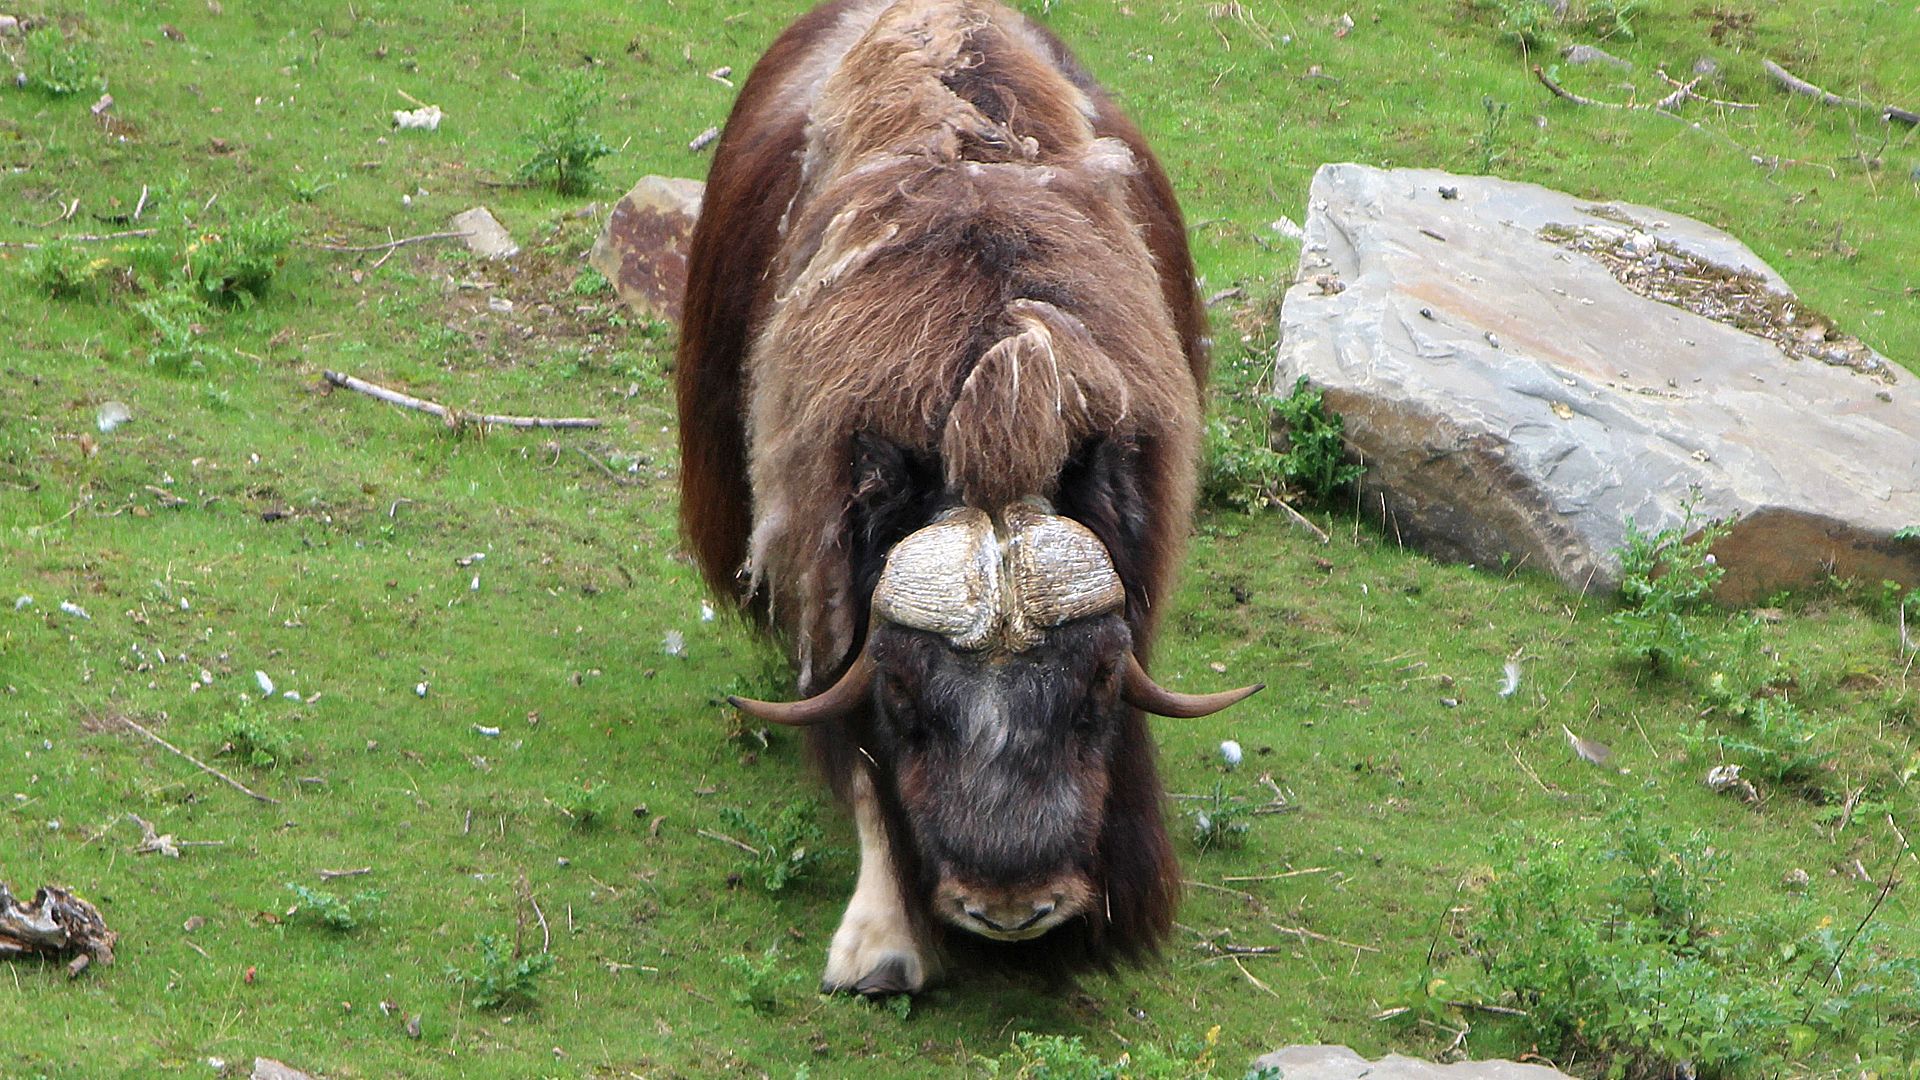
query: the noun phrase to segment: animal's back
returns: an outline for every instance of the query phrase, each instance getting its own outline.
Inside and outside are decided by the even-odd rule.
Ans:
[[[953,498],[988,509],[1023,496],[1049,497],[1070,457],[1093,439],[1119,439],[1136,458],[1143,505],[1154,507],[1130,584],[1130,616],[1142,648],[1188,513],[1204,361],[1204,319],[1172,190],[1137,132],[1051,37],[1001,5],[972,0],[840,0],[803,17],[769,51],[745,86],[717,152],[691,254],[687,307],[676,376],[681,408],[683,519],[701,567],[717,590],[745,596],[738,573],[750,561],[762,588],[754,594],[795,642],[806,683],[833,675],[860,633],[861,604],[844,534],[854,435],[873,436],[936,460]]]

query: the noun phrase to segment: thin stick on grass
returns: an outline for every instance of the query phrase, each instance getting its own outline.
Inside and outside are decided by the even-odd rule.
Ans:
[[[61,237],[54,242],[94,243],[133,238],[151,237],[159,231],[153,228],[145,228],[105,234],[74,234]],[[17,241],[0,241],[0,247],[17,248],[29,250],[38,250],[46,245],[41,242]]]
[[[706,829],[702,828],[696,830],[698,835],[728,844],[737,848],[758,858],[766,856],[764,852],[742,841],[727,835]]]
[[[529,417],[491,414],[468,414],[436,403],[338,372],[327,370],[322,375],[328,383],[376,398],[397,406],[438,416],[451,427],[457,428],[468,422],[482,425],[526,429],[597,429],[604,423],[596,418],[563,418]]]
[[[1845,97],[1828,91],[1798,77],[1770,59],[1765,59],[1762,66],[1775,81],[1790,92],[1812,97],[1827,105],[1858,109],[1876,113],[1884,120],[1897,121],[1910,126],[1920,125],[1920,113],[1890,105],[1879,105],[1859,99]]]
[[[1265,983],[1253,975],[1245,966],[1237,956],[1229,956],[1228,958],[1250,983],[1277,999],[1280,996]]]
[[[450,231],[416,235],[370,245],[342,245],[322,243],[312,243],[305,245],[320,250],[344,253],[363,253],[384,252],[414,244],[440,240],[461,238],[469,234],[461,231]]]
[[[1279,880],[1305,875],[1320,873],[1328,871],[1330,867],[1311,867],[1273,874],[1254,876],[1235,876],[1223,877],[1221,881],[1230,883],[1239,882],[1257,882]]]
[[[1897,870],[1898,858],[1896,853],[1894,871],[1889,872],[1873,903],[1838,951],[1821,983],[1822,989],[1828,986],[1853,943],[1878,911],[1886,898],[1899,881]],[[1805,1024],[1819,1003],[1810,1001],[1800,1023]],[[1801,981],[1802,988],[1811,974],[1811,968]]]
[[[223,781],[235,789],[255,800],[267,804],[280,805],[281,801],[254,791],[225,773],[210,766],[175,746],[130,718],[122,716],[116,718],[127,727],[194,765],[203,771]]]
[[[323,882],[330,881],[335,879],[368,875],[372,872],[371,866],[358,868],[342,870],[318,869],[317,874]]]

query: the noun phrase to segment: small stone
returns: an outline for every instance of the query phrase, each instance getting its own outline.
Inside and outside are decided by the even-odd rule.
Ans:
[[[1810,883],[1810,876],[1804,869],[1794,868],[1784,872],[1781,881],[1782,886],[1791,892],[1801,892],[1806,890]]]
[[[1574,65],[1603,64],[1623,70],[1630,70],[1633,66],[1630,62],[1611,54],[1596,46],[1575,43],[1564,50],[1563,55],[1567,62]]]
[[[1221,742],[1219,748],[1222,759],[1229,770],[1238,767],[1243,759],[1243,752],[1241,746],[1237,741],[1229,739]]]
[[[109,433],[133,419],[133,414],[128,406],[118,401],[109,401],[102,404],[96,412],[96,425],[101,433]]]
[[[463,241],[471,251],[490,260],[509,258],[519,253],[520,248],[508,231],[485,206],[476,206],[455,215],[450,222],[450,230],[461,233]]]

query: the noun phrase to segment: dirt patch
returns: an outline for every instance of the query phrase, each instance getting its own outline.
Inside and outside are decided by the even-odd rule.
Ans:
[[[1890,365],[1859,339],[1838,330],[1831,319],[1806,307],[1798,298],[1774,290],[1764,278],[1750,272],[1719,266],[1633,228],[1606,226],[1550,226],[1539,231],[1540,238],[1597,259],[1625,287],[1638,295],[1680,308],[1773,342],[1790,359],[1815,361],[1852,370],[1891,385],[1896,380]]]

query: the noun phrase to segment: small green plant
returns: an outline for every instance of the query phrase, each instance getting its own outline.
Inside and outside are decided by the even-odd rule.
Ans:
[[[289,758],[292,740],[283,728],[255,712],[243,710],[228,715],[218,722],[216,736],[222,744],[216,756],[230,756],[256,769],[271,769]]]
[[[1510,105],[1507,101],[1497,101],[1490,96],[1483,96],[1483,124],[1475,140],[1475,147],[1480,156],[1480,170],[1482,174],[1492,174],[1495,165],[1505,157],[1504,151],[1498,148]]]
[[[313,177],[300,175],[290,178],[287,182],[289,193],[298,201],[304,203],[313,203],[328,190],[336,186],[335,181],[323,181]]]
[[[616,151],[597,133],[586,129],[587,115],[597,105],[603,93],[600,78],[587,71],[572,71],[563,76],[549,101],[547,109],[537,117],[527,137],[528,155],[515,173],[515,180],[524,183],[549,183],[560,194],[575,195],[587,192],[596,178],[596,162]]]
[[[208,303],[248,306],[263,295],[283,262],[294,232],[284,209],[254,217],[244,218],[219,231],[205,231],[188,242],[183,252],[182,277],[198,299]]]
[[[776,1010],[781,992],[800,980],[803,976],[798,971],[782,969],[780,952],[777,944],[769,947],[757,959],[749,956],[730,956],[722,958],[722,963],[735,976],[731,990],[732,999],[738,1004],[747,1006],[757,1013],[770,1013]]]
[[[105,86],[96,52],[89,42],[77,39],[70,40],[55,26],[36,27],[26,38],[26,64],[29,84],[52,96],[66,96],[83,93],[98,93]]]
[[[294,883],[286,883],[286,888],[294,894],[297,902],[290,915],[337,933],[350,932],[372,918],[383,894],[374,890],[363,891],[345,900],[327,891],[313,889]]]
[[[1831,751],[1817,751],[1814,746],[1834,725],[1817,723],[1806,716],[1793,701],[1785,697],[1760,697],[1747,700],[1738,714],[1745,723],[1740,731],[1713,735],[1710,740],[1722,752],[1738,759],[1754,774],[1778,783],[1809,784],[1832,755]]]
[[[1723,1075],[1764,1059],[1780,1044],[1788,1021],[1783,988],[1772,979],[1754,978],[1739,967],[1740,958],[1713,948],[1707,914],[1722,858],[1699,833],[1680,837],[1631,804],[1609,815],[1599,835],[1502,837],[1496,841],[1494,867],[1473,923],[1472,942],[1492,994],[1523,1009],[1524,1038],[1599,1062],[1611,1077],[1664,1076],[1684,1061],[1701,1075]],[[1612,869],[1611,884],[1595,881]]]
[[[1266,395],[1257,399],[1260,415],[1252,418],[1234,415],[1214,417],[1206,428],[1206,472],[1203,482],[1203,497],[1211,503],[1235,507],[1250,512],[1271,506],[1293,494],[1316,503],[1328,503],[1365,473],[1363,467],[1344,459],[1344,419],[1325,407],[1323,392],[1301,377],[1286,397]],[[1284,448],[1274,448],[1269,425],[1274,421],[1284,430]]]
[[[591,267],[582,269],[569,285],[569,291],[573,296],[590,297],[606,295],[612,291],[610,282],[598,269]]]
[[[751,864],[767,892],[779,892],[792,883],[808,877],[826,861],[841,852],[821,848],[824,834],[816,819],[820,808],[818,802],[807,800],[785,806],[769,825],[762,825],[737,808],[723,806],[719,812],[723,821],[758,853]]]
[[[467,971],[449,970],[450,978],[471,991],[469,1000],[474,1007],[484,1010],[498,1010],[513,1005],[530,1005],[537,999],[538,981],[554,964],[554,955],[544,952],[523,954],[502,936],[482,933],[476,940],[479,955],[474,967]]]
[[[1584,6],[1575,21],[1575,25],[1602,40],[1632,40],[1636,36],[1631,20],[1645,6],[1638,0],[1590,0]]]
[[[1724,575],[1711,552],[1713,544],[1728,534],[1731,525],[1712,521],[1697,529],[1692,503],[1687,504],[1681,524],[1650,535],[1641,531],[1631,518],[1627,521],[1625,546],[1620,551],[1622,578],[1620,593],[1624,607],[1610,618],[1622,651],[1649,664],[1656,673],[1671,674],[1703,653],[1707,643],[1692,619],[1708,606],[1712,589]]]
[[[201,340],[205,328],[197,320],[206,310],[184,293],[171,290],[132,305],[134,309],[148,324],[154,337],[147,354],[148,364],[162,373],[178,377],[197,377],[205,374],[211,367],[225,363],[231,358],[225,350]]]
[[[33,287],[53,298],[70,299],[86,296],[94,292],[99,284],[105,261],[86,249],[84,245],[57,238],[46,243],[26,256],[21,265],[21,272]]]
[[[1089,1047],[1081,1037],[1020,1032],[1014,1036],[1011,1049],[997,1058],[975,1058],[972,1063],[997,1080],[1218,1080],[1235,1072],[1222,1073],[1216,1058],[1220,1029],[1217,1025],[1200,1038],[1183,1037],[1168,1048],[1143,1039],[1135,1040],[1111,1062]],[[1280,1080],[1280,1071],[1272,1069],[1246,1069],[1243,1080]]]
[[[1237,849],[1243,845],[1250,828],[1246,812],[1234,797],[1226,793],[1224,781],[1216,780],[1210,795],[1200,802],[1198,808],[1189,812],[1193,821],[1194,841],[1198,849],[1203,852],[1221,849]]]
[[[568,821],[572,828],[581,831],[589,831],[604,823],[607,803],[605,784],[577,778],[555,790],[548,802]]]
[[[1498,13],[1497,29],[1524,49],[1534,50],[1550,39],[1562,16],[1551,0],[1493,0]]]
[[[1250,513],[1273,505],[1284,496],[1284,470],[1282,456],[1272,448],[1266,424],[1250,423],[1244,418],[1235,416],[1210,418],[1205,433],[1206,468],[1202,486],[1202,497],[1210,504],[1234,508]]]
[[[1287,445],[1281,453],[1282,471],[1286,481],[1312,502],[1328,502],[1364,475],[1364,466],[1344,460],[1344,418],[1326,407],[1323,392],[1301,376],[1288,395],[1272,402],[1275,416],[1284,431]]]

